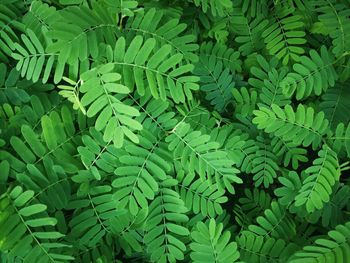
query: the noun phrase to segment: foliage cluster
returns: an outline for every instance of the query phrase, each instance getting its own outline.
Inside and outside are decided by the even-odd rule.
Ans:
[[[0,0],[0,262],[47,263],[59,262],[106,263],[118,262],[279,263],[350,263],[350,183],[347,177],[350,157],[350,0],[35,0]]]

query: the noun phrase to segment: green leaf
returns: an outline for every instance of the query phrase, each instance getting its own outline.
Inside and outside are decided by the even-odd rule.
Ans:
[[[35,204],[23,208],[19,210],[19,214],[26,217],[39,213],[40,213],[46,210],[47,206],[42,204]]]
[[[27,220],[26,223],[28,225],[31,227],[51,226],[53,226],[57,224],[57,219],[48,217],[47,218],[43,218],[30,220]]]

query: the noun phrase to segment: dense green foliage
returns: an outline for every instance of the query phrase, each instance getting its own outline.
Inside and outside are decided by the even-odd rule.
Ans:
[[[110,263],[114,262],[281,263],[350,263],[350,182],[348,178],[350,149],[350,0],[38,0],[0,0],[0,262],[47,263],[59,262]]]

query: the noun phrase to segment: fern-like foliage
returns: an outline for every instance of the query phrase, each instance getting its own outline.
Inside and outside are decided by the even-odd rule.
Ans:
[[[318,18],[322,26],[324,26],[326,32],[333,40],[332,42],[334,46],[332,50],[336,57],[339,57],[345,53],[349,51],[349,30],[350,26],[349,13],[348,7],[342,3],[338,3],[332,0],[324,0],[320,1],[311,1],[311,4],[315,7],[318,14]]]
[[[277,263],[288,262],[287,260],[298,248],[295,244],[291,243],[287,243],[282,239],[278,239],[267,237],[257,236],[252,233],[248,231],[243,231],[240,236],[235,239],[240,249],[239,250],[242,260],[250,260],[250,262],[255,263],[270,262]]]
[[[265,17],[267,14],[268,10],[268,6],[263,3],[260,1],[251,0],[247,1],[238,0],[234,0],[233,2],[233,6],[238,9],[239,8],[245,15],[253,17],[257,16],[259,14],[263,14]]]
[[[86,113],[88,117],[96,117],[95,128],[99,131],[104,130],[104,140],[107,142],[112,140],[117,147],[123,146],[124,136],[135,142],[139,141],[134,132],[136,130],[142,130],[142,125],[133,118],[140,115],[137,109],[128,105],[122,101],[122,97],[118,98],[117,94],[122,96],[130,92],[129,88],[117,82],[121,79],[121,75],[117,73],[113,73],[114,65],[112,64],[107,64],[102,67],[85,72],[82,76],[81,81],[81,85],[79,91],[84,94],[81,99],[81,103],[82,107],[87,108]]]
[[[53,165],[52,161],[48,156],[43,160],[44,168],[45,168],[44,173],[40,171],[36,165],[31,164],[27,164],[27,169],[22,173],[18,173],[15,178],[22,184],[27,186],[27,188],[34,191],[37,199],[41,202],[46,204],[50,210],[60,210],[68,205],[68,201],[71,196],[71,188],[67,176],[61,166]]]
[[[321,144],[323,135],[327,132],[328,122],[324,117],[324,113],[321,112],[314,115],[314,111],[312,107],[306,108],[300,103],[295,113],[291,105],[286,105],[283,109],[276,105],[272,105],[271,109],[263,107],[253,112],[256,116],[252,121],[257,124],[259,129],[263,129],[267,132],[281,137],[285,141],[292,141],[297,145],[307,146],[311,145],[315,148]]]
[[[10,103],[14,105],[21,105],[30,101],[30,97],[27,92],[23,89],[18,89],[17,86],[24,86],[22,85],[26,82],[22,83],[19,79],[20,75],[18,73],[16,69],[9,70],[5,64],[1,63],[0,66],[0,75],[2,76],[0,82],[1,91],[0,92],[0,100],[3,104],[6,103]]]
[[[215,59],[222,62],[224,66],[229,68],[231,72],[241,72],[242,70],[241,66],[241,62],[239,58],[240,53],[235,50],[224,45],[219,43],[214,43],[210,41],[211,42],[205,42],[200,46],[200,50],[199,51],[201,55],[201,56],[206,57],[207,60],[216,58]]]
[[[293,14],[295,8],[287,6],[283,6],[280,4],[275,5],[275,11],[273,15],[273,22],[266,28],[262,34],[266,47],[271,55],[274,55],[281,60],[284,65],[288,64],[289,60],[299,61],[301,60],[300,55],[304,53],[304,49],[299,45],[306,43],[304,29],[303,31],[304,24],[300,15]]]
[[[255,185],[258,186],[262,184],[267,188],[271,184],[273,183],[274,178],[276,178],[279,168],[277,164],[277,160],[274,155],[270,148],[267,144],[269,142],[258,136],[258,144],[260,149],[257,150],[252,160],[252,165],[253,167],[251,171],[254,174],[253,179],[255,181]]]
[[[47,263],[95,263],[148,262],[152,263],[205,262],[283,263],[300,262],[349,262],[349,219],[350,183],[347,176],[350,165],[350,112],[349,107],[350,49],[350,0],[305,1],[301,0],[122,0],[0,0],[0,263]]]
[[[264,215],[256,218],[257,225],[248,225],[248,230],[257,235],[266,237],[267,236],[283,239],[289,239],[293,238],[296,234],[296,227],[294,222],[288,213],[285,207],[281,206],[278,202],[273,201],[271,204],[271,208],[265,210]]]
[[[331,138],[333,141],[333,145],[334,149],[338,152],[340,152],[343,150],[345,150],[347,154],[348,157],[350,157],[350,125],[344,126],[343,122],[342,124],[341,122],[336,128],[334,136]]]
[[[116,208],[116,202],[110,192],[112,187],[108,186],[102,186],[92,187],[86,195],[82,197],[75,196],[67,206],[70,209],[74,209],[73,213],[74,217],[70,220],[68,224],[71,230],[67,237],[70,239],[79,239],[79,245],[83,245],[91,247],[95,246],[104,237],[111,232],[110,227],[111,219],[119,214]]]
[[[202,222],[198,222],[195,229],[191,234],[193,241],[190,245],[192,251],[190,255],[193,262],[235,262],[239,257],[239,253],[237,250],[237,244],[234,242],[230,242],[230,232],[223,230],[223,224],[216,224],[215,219],[210,219],[208,226]]]
[[[73,63],[78,60],[84,60],[90,56],[94,58],[98,57],[99,49],[98,45],[102,40],[111,45],[115,43],[114,37],[116,36],[117,27],[115,24],[115,18],[98,4],[93,4],[91,9],[85,6],[73,6],[60,10],[61,19],[53,22],[50,26],[51,30],[45,34],[53,41],[47,46],[47,52],[56,54],[59,56],[58,60],[62,63]],[[71,29],[67,32],[62,31],[62,28],[69,28]],[[85,18],[80,16],[81,12],[85,14]]]
[[[167,175],[170,171],[171,167],[167,162],[171,157],[171,155],[160,141],[160,138],[155,137],[150,133],[145,130],[142,132],[142,136],[139,147],[132,144],[125,147],[126,155],[120,156],[119,160],[121,164],[116,168],[115,173],[118,177],[111,183],[117,190],[114,196],[115,199],[119,201],[118,207],[124,208],[123,207],[128,206],[130,213],[134,215],[138,212],[139,208],[148,208],[148,200],[153,200],[159,189],[159,183],[167,178]]]
[[[233,167],[234,162],[227,158],[227,154],[223,151],[218,150],[219,144],[214,141],[210,141],[210,136],[197,131],[192,131],[190,125],[181,122],[171,133],[172,133],[166,140],[169,144],[169,150],[173,151],[175,158],[181,157],[181,161],[182,165],[188,167],[189,170],[197,172],[202,180],[208,179],[211,184],[213,176],[215,181],[222,189],[227,188],[230,192],[234,192],[234,189],[231,183],[242,183],[242,180],[236,175],[239,171]]]
[[[173,17],[168,18],[166,12],[158,10],[155,8],[150,8],[148,11],[140,10],[140,12],[136,13],[134,19],[128,19],[125,28],[129,36],[140,35],[146,38],[154,38],[160,45],[169,44],[172,48],[173,52],[179,53],[183,55],[183,60],[187,61],[196,62],[198,59],[198,55],[194,52],[198,49],[198,45],[195,41],[196,37],[186,30],[188,24],[180,23],[179,18]]]
[[[131,256],[134,252],[138,253],[142,251],[141,236],[137,231],[144,224],[147,217],[148,213],[147,209],[141,210],[137,215],[132,215],[125,210],[124,210],[116,216],[110,219],[110,228],[112,233],[114,237],[118,239],[118,243],[128,256]]]
[[[252,113],[256,106],[257,98],[257,94],[254,90],[250,92],[244,87],[240,89],[233,89],[232,92],[233,97],[235,101],[235,112],[245,117]]]
[[[162,262],[174,262],[177,260],[183,260],[186,247],[180,237],[189,236],[189,231],[186,226],[180,225],[187,222],[188,218],[186,215],[187,209],[177,193],[169,188],[177,183],[174,179],[168,178],[162,182],[160,186],[160,194],[152,202],[150,206],[150,211],[145,224],[145,229],[146,233],[144,239],[151,261]]]
[[[24,124],[29,124],[26,121],[21,128],[21,137],[15,136],[11,136],[9,141],[15,152],[15,154],[7,151],[1,151],[1,159],[9,160],[10,162],[14,164],[13,169],[18,172],[23,172],[26,168],[26,164],[35,164],[43,160],[46,156],[50,156],[57,164],[61,166],[67,171],[71,172],[76,171],[80,165],[71,155],[72,153],[72,143],[75,133],[75,129],[70,121],[72,118],[71,113],[67,107],[63,107],[61,114],[55,111],[41,117],[39,115],[37,120],[34,118],[38,116],[30,116],[35,119],[34,120],[36,124],[41,126],[40,136],[44,139],[40,142],[38,136],[30,126]],[[41,104],[36,104],[38,112],[44,111]],[[29,111],[30,114],[34,112]]]
[[[41,1],[31,1],[30,8],[26,14],[24,14],[23,19],[23,23],[27,26],[25,27],[31,30],[38,36],[43,33],[42,30],[45,32],[51,28],[51,25],[61,20],[62,18],[56,7],[48,5],[48,4]]]
[[[264,80],[264,85],[262,89],[262,93],[260,95],[260,100],[265,104],[269,106],[273,104],[275,104],[279,106],[284,106],[290,103],[290,101],[284,93],[283,90],[280,85],[281,82],[284,78],[286,74],[285,70],[280,71],[282,72],[277,72],[277,70],[273,69],[268,73],[268,80]]]
[[[281,205],[287,206],[294,202],[295,198],[298,194],[302,186],[302,181],[300,177],[296,172],[292,171],[282,176],[284,177],[279,177],[278,179],[281,184],[281,186],[277,188],[274,192],[277,197],[279,198],[278,201]]]
[[[224,69],[225,65],[229,64],[239,70],[240,66],[235,65],[240,63],[236,61],[240,53],[229,50],[225,52],[229,54],[223,54],[224,57],[218,57],[214,54],[210,55],[205,53],[200,55],[199,59],[199,63],[195,67],[194,73],[200,77],[201,90],[206,93],[206,99],[210,101],[214,108],[220,112],[224,110],[231,99],[231,91],[235,85],[235,77],[232,73],[229,68]],[[220,56],[221,51],[219,45],[218,45],[212,49],[218,49],[219,55]],[[230,63],[227,62],[229,58]],[[230,55],[231,51],[233,53]]]
[[[192,99],[192,90],[198,90],[198,86],[196,83],[199,77],[183,75],[189,72],[193,69],[193,64],[187,64],[176,67],[182,60],[183,56],[181,53],[171,55],[172,48],[170,44],[165,44],[155,52],[152,52],[155,47],[156,41],[151,38],[144,41],[143,36],[136,36],[128,45],[123,37],[119,38],[115,45],[114,50],[107,48],[107,56],[116,66],[117,71],[124,72],[125,77],[124,84],[132,89],[136,86],[138,93],[142,96],[146,94],[151,94],[155,99],[160,98],[165,101],[167,96],[173,97],[175,102],[184,102],[186,98]],[[148,89],[145,88],[144,77],[146,77]]]
[[[27,34],[22,34],[22,39],[25,44],[23,48],[20,44],[15,45],[15,51],[12,55],[14,59],[18,60],[17,64],[16,69],[21,72],[21,76],[33,81],[33,82],[37,82],[40,77],[43,83],[46,83],[49,77],[50,73],[54,70],[56,82],[57,82],[62,78],[64,69],[65,63],[59,63],[55,69],[53,68],[55,60],[55,54],[45,53],[44,47],[41,42],[32,30],[27,29]]]
[[[1,35],[0,40],[0,57],[1,61],[5,62],[9,62],[9,57],[11,56],[12,52],[15,48],[15,43],[19,42],[18,32],[22,32],[26,26],[20,22],[18,18],[21,16],[21,10],[12,3],[2,3],[0,6],[0,12],[1,16],[0,21],[0,31]]]
[[[310,51],[310,57],[302,56],[301,59],[301,63],[297,63],[292,66],[296,73],[289,73],[281,83],[281,86],[287,96],[292,96],[296,91],[296,98],[300,100],[312,95],[319,95],[330,87],[334,86],[335,82],[337,78],[337,74],[334,69],[333,66],[334,61],[331,54],[327,50],[323,45],[321,48],[321,54],[319,54],[313,50]]]
[[[273,147],[272,151],[279,157],[282,159],[284,167],[289,167],[287,166],[291,165],[293,169],[297,169],[299,167],[300,163],[304,163],[308,161],[307,154],[307,150],[303,148],[297,146],[294,142],[290,141],[287,142],[282,139],[279,137],[274,137],[271,142],[271,144]]]
[[[349,110],[346,104],[349,98],[349,94],[346,89],[344,89],[347,84],[345,83],[336,87],[328,89],[322,96],[322,101],[319,106],[321,110],[325,113],[326,118],[329,120],[330,124],[333,128],[341,122],[345,123],[349,122],[349,118],[350,114]]]
[[[214,16],[222,16],[226,15],[226,12],[232,8],[232,4],[231,1],[225,0],[220,0],[214,3],[214,2],[206,0],[193,0],[195,5],[198,6],[200,6],[204,13],[211,11],[211,14]]]
[[[294,263],[303,262],[321,262],[327,260],[330,262],[347,262],[349,257],[349,245],[350,227],[349,222],[345,223],[346,224],[336,226],[334,230],[329,231],[327,238],[322,238],[316,239],[312,245],[306,246],[299,252],[295,253],[295,256],[291,258],[290,262]]]
[[[343,210],[346,206],[350,197],[350,190],[349,186],[340,184],[341,183],[336,183],[333,188],[332,193],[330,197],[330,202],[325,204],[323,210],[314,212],[319,216],[317,219],[321,219],[322,225],[327,227],[331,227],[333,228],[337,225],[346,221],[347,217]]]
[[[255,218],[259,215],[263,213],[263,211],[264,211],[269,208],[272,200],[271,201],[271,196],[263,190],[259,190],[256,188],[252,191],[246,189],[244,192],[244,196],[239,199],[240,206],[243,211],[248,218]]]
[[[109,174],[114,172],[118,160],[117,151],[111,142],[105,142],[103,139],[103,134],[99,132],[94,128],[91,128],[87,134],[85,134],[81,137],[83,145],[78,147],[77,150],[80,156],[81,161],[86,169],[91,171],[89,178],[91,177],[97,180],[101,180],[104,175]],[[85,175],[81,176],[78,172],[78,175],[73,175],[72,179],[80,183],[84,181],[89,181]],[[97,168],[99,170],[96,172]]]
[[[42,262],[52,262],[73,260],[75,259],[61,250],[68,246],[58,242],[58,239],[64,236],[64,235],[52,229],[57,223],[57,219],[47,216],[46,212],[47,206],[39,203],[32,203],[34,196],[34,192],[30,190],[24,191],[19,185],[7,193],[3,194],[0,199],[1,207],[0,220],[1,218],[0,246],[2,251],[10,251],[12,257],[21,257],[27,260],[34,260]],[[51,230],[44,231],[41,229],[46,228],[51,229]],[[55,243],[49,240],[57,240]]]
[[[186,176],[183,172],[181,178],[177,178],[183,180],[181,184],[179,184],[180,189],[179,190],[180,195],[186,206],[188,208],[196,214],[200,213],[204,216],[214,217],[223,213],[222,204],[228,201],[227,196],[224,196],[224,191],[218,188],[215,184],[211,185],[206,181],[202,182],[200,179],[194,180],[195,174],[196,173],[192,173]]]
[[[242,54],[246,56],[249,54],[256,52],[260,50],[264,47],[263,44],[263,40],[261,35],[263,31],[268,26],[268,20],[263,16],[258,15],[256,18],[249,19],[241,14],[238,14],[233,17],[231,22],[233,26],[233,30],[234,30],[237,36],[235,40],[239,45],[239,50]]]
[[[322,149],[318,152],[319,157],[313,161],[313,165],[305,170],[305,171],[308,176],[303,182],[302,189],[301,187],[300,192],[295,198],[296,202],[296,206],[305,205],[308,212],[312,212],[316,209],[321,209],[324,203],[329,201],[329,197],[332,191],[332,187],[339,179],[340,173],[338,160],[336,155],[334,151],[325,144]]]

